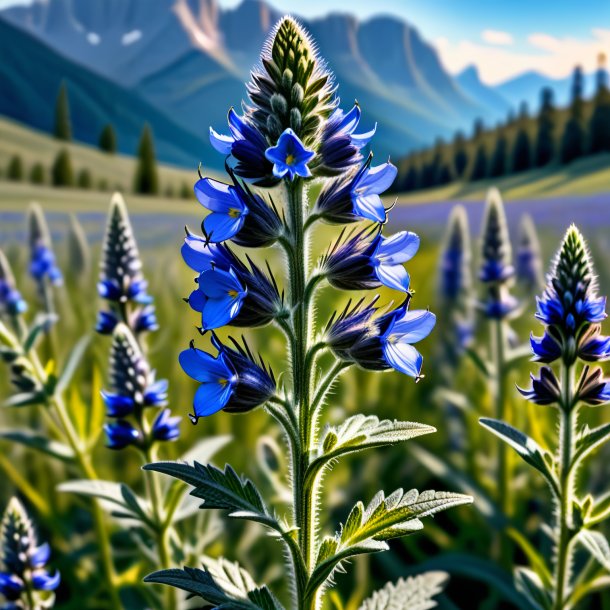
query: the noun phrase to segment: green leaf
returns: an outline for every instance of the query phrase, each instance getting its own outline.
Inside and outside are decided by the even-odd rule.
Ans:
[[[542,580],[537,573],[530,569],[523,567],[517,567],[515,570],[515,583],[517,588],[530,602],[533,608],[537,610],[549,610],[552,605],[552,597],[546,589]]]
[[[466,355],[467,355],[478,370],[482,373],[485,378],[490,378],[492,374],[492,367],[491,363],[487,362],[475,349],[468,347],[465,350]]]
[[[229,596],[235,598],[247,598],[248,592],[257,588],[257,585],[248,572],[236,562],[232,562],[222,557],[217,559],[208,558],[204,559],[204,566],[217,585]]]
[[[74,459],[75,455],[70,447],[60,442],[49,439],[42,435],[27,429],[5,429],[0,431],[0,439],[4,439],[10,441],[18,443],[56,458],[68,462]]]
[[[61,394],[68,387],[75,372],[80,364],[89,345],[91,340],[91,336],[86,336],[81,338],[71,351],[61,374],[55,387],[55,392]]]
[[[579,533],[578,538],[581,543],[589,552],[606,570],[610,571],[610,546],[605,536],[599,532],[584,529]]]
[[[189,493],[195,497],[203,499],[202,509],[208,509],[212,508],[230,510],[229,517],[252,520],[263,524],[276,530],[281,531],[279,524],[270,514],[259,492],[250,480],[239,477],[230,465],[226,465],[223,471],[211,465],[205,466],[197,462],[192,465],[176,462],[159,462],[152,464],[147,464],[144,469],[163,473],[184,481],[195,488]]]
[[[498,420],[486,418],[482,418],[478,420],[482,426],[488,429],[498,437],[512,447],[524,461],[543,474],[556,496],[559,497],[559,484],[553,468],[553,459],[550,453],[542,449],[534,439],[506,423]]]
[[[314,591],[326,581],[341,562],[350,557],[360,554],[382,551],[388,548],[385,541],[412,533],[423,528],[420,519],[454,506],[471,503],[472,497],[448,492],[425,491],[421,493],[414,489],[405,493],[402,489],[398,489],[386,498],[382,491],[378,492],[365,509],[363,502],[358,502],[351,511],[341,531],[332,537],[326,537],[321,543],[315,567],[307,587],[309,592]]]
[[[148,502],[138,496],[125,484],[99,480],[94,481],[88,480],[75,480],[63,483],[57,486],[58,491],[66,493],[74,493],[80,495],[99,499],[103,507],[115,517],[131,519],[141,522],[154,530],[154,525],[149,513]],[[116,507],[121,508],[117,512]]]
[[[216,453],[226,446],[232,439],[232,435],[218,435],[204,438],[195,443],[195,445],[180,457],[180,461],[191,463],[191,462],[208,463]]]
[[[30,392],[23,392],[13,395],[2,402],[2,407],[18,407],[38,405],[46,403],[46,396],[44,392],[34,391]]]
[[[610,424],[605,424],[590,430],[586,425],[578,438],[576,444],[576,450],[572,462],[571,469],[577,468],[578,464],[592,453],[596,449],[605,443],[610,439]]]
[[[593,508],[590,511],[586,518],[585,522],[588,527],[598,524],[610,517],[610,492],[608,492],[595,500]]]
[[[56,315],[54,314],[48,314],[38,313],[29,329],[23,344],[23,350],[25,354],[29,353],[36,345],[42,333],[54,322]]]
[[[434,427],[418,423],[386,420],[380,420],[375,416],[366,416],[359,414],[346,419],[340,426],[327,427],[322,436],[318,449],[318,453],[310,467],[310,473],[315,473],[325,464],[345,454],[357,452],[367,449],[388,446],[437,431]]]
[[[437,571],[439,572],[430,572],[398,580],[396,584],[388,583],[381,589],[377,591],[369,598],[362,603],[359,610],[427,610],[438,605],[432,598],[441,593],[449,578],[448,573]]]

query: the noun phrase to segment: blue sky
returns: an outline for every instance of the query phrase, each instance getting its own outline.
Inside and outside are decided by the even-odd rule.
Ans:
[[[356,13],[362,20],[377,13],[389,13],[399,16],[417,27],[425,38],[436,46],[446,67],[454,74],[470,64],[476,64],[484,82],[497,83],[530,69],[537,70],[556,79],[568,75],[576,63],[582,64],[586,70],[594,69],[599,52],[610,54],[610,0],[503,0],[374,0],[310,0],[298,2],[294,0],[269,0],[277,9],[308,17],[320,16],[332,11]],[[229,7],[237,4],[242,0],[220,0],[220,5]],[[0,8],[15,3],[16,0],[0,0]]]

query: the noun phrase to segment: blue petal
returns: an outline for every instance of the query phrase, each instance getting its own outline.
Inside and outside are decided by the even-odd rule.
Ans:
[[[118,394],[109,393],[102,391],[101,394],[107,409],[107,415],[110,417],[123,417],[132,413],[134,408],[134,401],[131,397]]]
[[[436,316],[431,312],[427,310],[416,310],[412,311],[407,311],[404,316],[395,322],[391,329],[391,334],[400,336],[401,341],[405,341],[409,343],[415,343],[423,339],[428,336],[434,327],[436,322]]]
[[[195,311],[201,313],[207,301],[207,299],[203,292],[197,288],[190,295],[188,299],[189,306]]]
[[[386,219],[386,212],[382,201],[378,195],[373,194],[369,195],[356,195],[353,200],[354,212],[357,216],[371,220],[375,222],[384,223]]]
[[[197,181],[194,187],[194,191],[199,203],[211,211],[228,214],[232,210],[237,210],[241,212],[246,208],[245,204],[237,195],[233,186],[208,178],[204,178]]]
[[[376,132],[377,126],[376,122],[374,126],[370,131],[359,134],[353,133],[350,136],[352,145],[359,149],[360,149],[367,145],[374,136]]]
[[[51,575],[45,571],[35,572],[32,576],[32,582],[34,589],[38,590],[51,591],[55,590],[59,586],[61,579],[60,574],[57,570],[54,575]]]
[[[225,380],[221,381],[217,379],[214,383],[211,382],[202,384],[197,391],[194,398],[194,409],[196,417],[202,417],[211,415],[223,409],[229,401],[233,389],[233,385]]]
[[[361,110],[358,104],[355,104],[351,110],[343,116],[342,120],[339,124],[339,129],[351,135],[357,127],[359,123],[361,116]]]
[[[228,119],[229,127],[233,136],[235,140],[240,139],[244,137],[244,132],[247,128],[247,126],[241,117],[235,112],[234,108],[230,108],[228,115]]]
[[[238,299],[227,297],[224,299],[216,299],[208,301],[202,313],[202,326],[204,330],[212,330],[220,328],[230,323],[238,314],[241,309],[243,303],[243,299]]]
[[[208,383],[222,378],[227,379],[231,377],[233,373],[222,358],[216,358],[206,352],[194,348],[190,348],[181,352],[179,356],[179,363],[186,374],[200,383]]]
[[[410,276],[402,265],[390,265],[380,264],[375,267],[375,272],[380,282],[390,288],[404,292],[408,292],[410,283]]]
[[[210,213],[204,220],[204,229],[210,241],[214,243],[222,242],[230,239],[236,235],[241,229],[245,221],[245,215],[233,216],[222,213]]]
[[[38,547],[30,554],[29,559],[30,566],[33,568],[38,568],[44,566],[49,560],[51,551],[48,543],[44,543]]]
[[[211,269],[201,274],[199,280],[199,289],[210,299],[216,299],[223,298],[233,292],[238,295],[245,293],[245,289],[232,268],[228,272],[220,269]]]
[[[184,260],[189,267],[200,273],[211,268],[215,262],[213,250],[209,246],[206,240],[194,235],[190,235],[185,238],[181,251]]]
[[[381,263],[395,265],[404,263],[411,259],[417,252],[420,244],[420,237],[414,233],[405,231],[401,231],[388,238],[382,238],[377,249],[375,256]]]
[[[397,168],[389,162],[378,166],[372,167],[366,172],[363,175],[357,184],[357,189],[365,194],[381,194],[389,188],[395,180],[397,173]]]
[[[234,138],[233,137],[217,133],[211,126],[209,129],[209,136],[211,145],[220,153],[226,155],[232,154],[231,153],[232,146],[234,142]]]
[[[384,355],[388,364],[398,371],[417,379],[420,375],[423,359],[421,355],[413,346],[406,342],[402,341],[396,342],[385,342],[383,347]]]

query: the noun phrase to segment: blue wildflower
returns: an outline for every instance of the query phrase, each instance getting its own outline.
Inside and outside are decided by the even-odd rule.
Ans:
[[[0,593],[9,603],[6,608],[52,607],[54,599],[52,592],[56,590],[61,580],[59,572],[50,573],[45,568],[50,558],[50,547],[46,544],[38,545],[37,536],[32,523],[24,508],[16,498],[11,498],[3,516],[0,534],[2,542],[2,563],[5,571],[0,572]]]
[[[360,290],[376,288],[382,285],[404,292],[408,292],[410,280],[403,264],[412,258],[418,250],[420,241],[418,236],[412,232],[402,231],[387,238],[382,236],[378,226],[371,229],[364,229],[346,241],[342,240],[343,233],[321,262],[323,271],[330,284],[339,289],[352,290]]]
[[[599,406],[610,402],[610,380],[604,378],[602,369],[598,367],[590,370],[589,366],[585,366],[581,374],[577,387],[575,396],[577,400],[581,401],[591,406]]]
[[[416,379],[420,380],[423,357],[412,344],[424,339],[432,330],[436,322],[435,314],[427,310],[408,310],[409,298],[401,307],[374,318],[377,313],[371,305],[364,307],[360,306],[335,321],[327,331],[327,342],[336,355],[344,360],[353,362],[368,370],[385,370],[392,368]]]
[[[51,237],[49,229],[41,207],[37,204],[32,204],[29,209],[28,217],[30,256],[30,274],[41,287],[44,281],[47,280],[54,285],[61,285],[63,282],[63,277],[61,272],[56,263],[55,256],[52,248]]]
[[[194,424],[201,417],[211,415],[221,410],[233,413],[247,412],[267,402],[275,393],[275,380],[272,372],[263,365],[257,365],[247,345],[242,346],[233,340],[235,350],[220,343],[214,335],[213,344],[219,354],[215,357],[208,353],[195,348],[193,344],[178,357],[184,372],[201,384],[194,397],[194,414],[190,417]]]
[[[307,164],[315,157],[315,152],[306,148],[296,134],[291,128],[287,128],[280,136],[276,145],[267,149],[265,153],[266,158],[273,163],[273,173],[275,177],[280,178],[287,176],[289,180],[293,180],[297,176],[305,178],[311,177],[311,172]]]
[[[273,244],[281,234],[283,226],[275,205],[268,205],[259,195],[252,193],[248,186],[237,179],[233,170],[227,166],[227,170],[233,182],[232,186],[209,178],[201,178],[195,185],[195,193],[199,202],[212,212],[202,222],[202,230],[210,242],[220,242],[231,239],[239,245],[250,247],[265,247]]]
[[[320,194],[316,203],[314,213],[329,223],[340,224],[355,222],[365,219],[381,223],[385,223],[387,217],[385,208],[379,195],[388,189],[396,178],[397,168],[389,162],[375,167],[371,167],[372,155],[367,160],[358,171],[349,173],[345,176],[327,182]]]
[[[356,133],[361,117],[361,110],[357,102],[350,111],[345,113],[340,108],[336,108],[326,123],[322,132],[319,153],[320,162],[316,172],[321,175],[334,175],[342,173],[361,162],[362,158],[360,151],[370,142],[376,131],[376,125],[369,131],[362,133]]]
[[[153,423],[152,432],[154,439],[161,441],[172,441],[178,438],[180,434],[179,425],[181,418],[179,417],[172,417],[170,409],[163,409],[159,414]]]
[[[4,313],[10,316],[16,316],[23,313],[27,310],[27,304],[16,287],[14,277],[10,265],[3,252],[0,249],[0,316]]]
[[[120,450],[133,445],[138,445],[141,441],[141,432],[135,428],[132,424],[125,420],[118,420],[114,422],[104,424],[104,430],[106,434],[107,442],[107,448],[116,450]]]
[[[197,279],[198,287],[186,300],[195,311],[202,313],[202,330],[209,330],[230,323],[235,326],[256,327],[265,325],[282,315],[283,305],[279,290],[270,271],[266,274],[248,258],[249,268],[225,245],[209,243],[203,238],[188,233],[182,248],[183,258],[188,265],[200,274]]]

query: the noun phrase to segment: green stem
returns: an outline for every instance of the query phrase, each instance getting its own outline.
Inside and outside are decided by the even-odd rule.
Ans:
[[[559,531],[554,579],[555,588],[553,599],[553,610],[562,610],[568,595],[568,585],[570,578],[572,527],[573,477],[571,469],[575,446],[577,412],[573,403],[574,389],[574,367],[562,365],[561,377],[562,383],[562,392],[560,408],[559,449],[559,465],[560,495],[557,516],[557,527]]]
[[[311,434],[310,413],[310,372],[307,365],[307,354],[309,349],[310,335],[308,308],[305,301],[307,281],[308,261],[308,243],[305,237],[304,226],[304,185],[298,178],[287,187],[288,207],[288,218],[291,241],[289,252],[290,302],[292,317],[291,363],[294,400],[294,406],[298,413],[298,427],[300,446],[293,463],[293,488],[295,525],[298,529],[298,542],[307,572],[311,572],[315,545],[315,536],[314,509],[309,500],[309,492],[305,487],[305,477],[308,466]],[[302,591],[297,591],[299,609],[304,609],[306,602]]]
[[[507,374],[506,369],[506,325],[504,320],[498,319],[493,322],[492,348],[495,372],[494,389],[494,417],[499,420],[504,421],[508,420],[506,393]],[[496,474],[498,482],[498,504],[503,515],[508,517],[511,509],[510,498],[510,473],[508,455],[508,445],[498,438],[497,449],[497,459]],[[512,545],[509,538],[500,533],[499,550],[501,563],[506,569],[511,569],[512,561]]]
[[[112,559],[110,541],[103,512],[98,503],[94,499],[92,513],[103,571],[113,608],[120,609],[122,605],[116,585],[116,577]],[[79,441],[78,436],[73,426],[63,401],[59,396],[50,397],[50,404],[54,409],[66,437],[68,443],[74,453],[76,462],[83,476],[92,481],[99,479],[89,457],[85,452]]]

